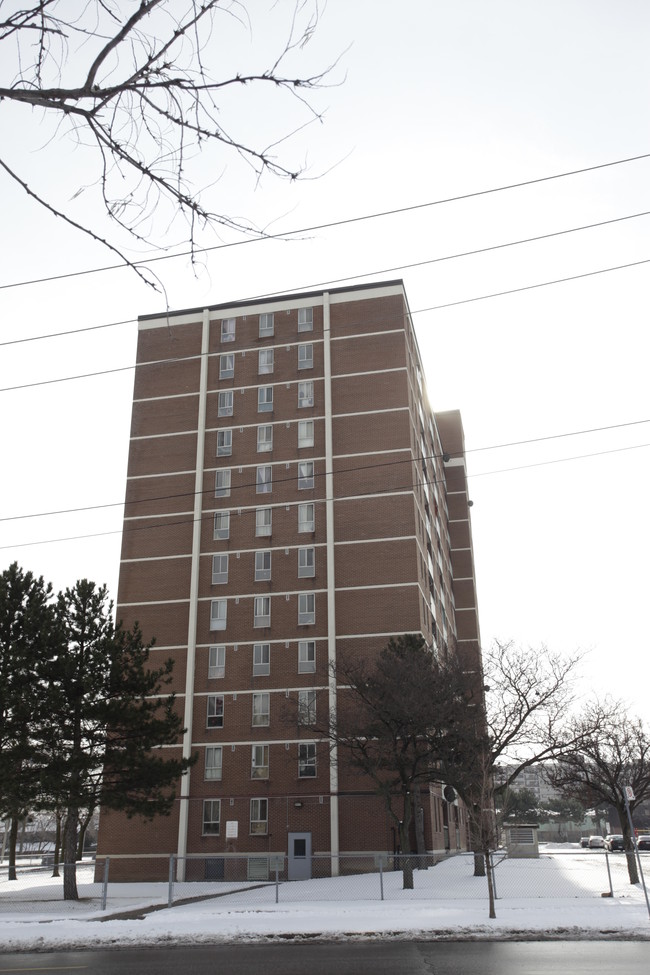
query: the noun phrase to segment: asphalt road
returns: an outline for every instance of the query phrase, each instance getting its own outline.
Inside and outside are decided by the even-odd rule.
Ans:
[[[650,942],[591,941],[587,942],[400,942],[391,942],[246,945],[120,949],[94,951],[21,954],[0,954],[0,975],[31,973],[35,975],[85,975],[180,975],[212,975],[216,972],[226,972],[230,975],[338,975],[584,975],[612,975],[647,975],[650,970]]]

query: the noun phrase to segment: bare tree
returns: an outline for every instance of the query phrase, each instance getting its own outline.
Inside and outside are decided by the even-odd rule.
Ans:
[[[580,750],[561,755],[550,776],[552,783],[567,796],[595,805],[609,804],[617,810],[623,836],[630,883],[635,884],[639,882],[633,842],[625,804],[625,786],[632,786],[634,798],[629,800],[630,812],[650,797],[650,734],[638,717],[631,717],[621,702],[590,703],[572,726],[571,733],[575,736],[582,734],[583,740]]]
[[[256,112],[260,123],[269,113],[254,100],[254,93],[269,89],[280,102],[287,95],[300,110],[293,127],[298,129],[321,116],[307,101],[309,92],[321,86],[326,72],[296,75],[292,64],[314,32],[319,17],[319,0],[295,0],[281,51],[266,66],[243,72],[221,69],[226,62],[222,30],[236,20],[244,30],[251,30],[245,0],[88,0],[77,6],[66,0],[29,0],[26,6],[12,0],[0,3],[0,102],[37,110],[36,120],[55,117],[58,131],[69,132],[90,154],[88,182],[98,194],[110,219],[140,242],[152,241],[151,223],[155,214],[167,223],[179,214],[186,219],[186,237],[194,247],[197,227],[207,224],[258,234],[252,223],[206,205],[191,178],[198,153],[217,149],[211,158],[212,182],[233,156],[249,164],[258,180],[265,172],[292,181],[300,176],[304,166],[286,163],[277,158],[277,146],[293,133],[275,133],[268,142],[252,137],[246,124]],[[0,165],[5,174],[48,211],[117,253],[126,263],[135,266],[114,243],[69,209],[30,185],[11,159],[11,148],[5,143]],[[235,93],[246,93],[245,105],[232,102]],[[74,196],[89,188],[83,185]]]
[[[487,873],[490,918],[496,917],[491,869],[491,854],[499,842],[495,805],[503,805],[501,797],[526,768],[573,751],[582,743],[587,728],[569,726],[570,713],[575,701],[574,680],[581,657],[577,654],[568,658],[545,649],[520,648],[511,643],[496,643],[492,649],[483,652],[483,672],[486,695],[485,725],[479,724],[471,714],[456,724],[446,738],[449,749],[440,766],[441,776],[458,791],[468,808],[474,849],[481,854],[475,858],[475,875]],[[502,773],[495,784],[495,773],[498,767]]]

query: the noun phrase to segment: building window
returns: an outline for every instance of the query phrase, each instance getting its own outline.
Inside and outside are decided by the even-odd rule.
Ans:
[[[208,695],[207,700],[207,717],[206,728],[223,728],[224,722],[224,695]]]
[[[257,537],[264,536],[271,536],[272,532],[272,508],[258,508],[256,511],[256,528],[255,533]]]
[[[268,692],[261,692],[252,694],[252,726],[268,726],[270,722],[270,696]]]
[[[316,664],[315,660],[316,652],[316,646],[314,641],[300,641],[298,645],[298,673],[315,673],[316,669]]]
[[[298,421],[298,447],[301,448],[314,446],[314,421],[311,420]]]
[[[253,676],[268,676],[270,673],[270,644],[267,643],[253,644]]]
[[[225,497],[230,496],[231,484],[231,469],[222,469],[215,472],[215,497]]]
[[[299,533],[315,531],[315,524],[314,503],[298,504],[298,531]]]
[[[271,551],[259,551],[255,553],[255,581],[267,581],[271,579]]]
[[[215,599],[211,601],[210,631],[219,630],[225,630],[227,619],[227,600],[223,599]]]
[[[250,810],[250,830],[251,834],[267,834],[268,830],[268,799],[251,799]]]
[[[253,745],[251,751],[251,778],[266,779],[269,777],[269,745]]]
[[[314,547],[303,547],[298,549],[298,578],[309,578],[315,576],[315,551]]]
[[[221,342],[231,342],[235,340],[236,322],[235,318],[222,319],[221,326]]]
[[[269,464],[264,466],[258,466],[256,474],[256,493],[270,493],[272,490],[272,468]]]
[[[225,416],[233,416],[233,390],[219,391],[218,398],[218,416],[222,417]]]
[[[221,511],[214,514],[214,520],[213,539],[229,539],[230,519],[230,511]]]
[[[315,593],[300,593],[298,599],[298,621],[299,625],[310,625],[315,623]]]
[[[223,678],[225,675],[225,665],[226,649],[225,645],[209,646],[208,669],[208,678],[211,679]]]
[[[298,408],[314,407],[314,385],[313,381],[298,382]]]
[[[316,743],[301,743],[299,746],[299,778],[316,777]]]
[[[298,490],[304,490],[314,488],[314,463],[310,461],[308,462],[300,462],[298,465]]]
[[[217,456],[230,456],[232,453],[232,430],[228,429],[229,430],[221,430],[217,432]]]
[[[257,429],[257,452],[267,452],[273,449],[273,425],[260,425]]]
[[[260,349],[258,353],[258,374],[261,375],[273,373],[274,365],[274,349]]]
[[[204,778],[207,780],[222,780],[222,746],[207,746],[205,753],[205,765]]]
[[[259,315],[259,336],[262,337],[273,336],[274,332],[274,313],[264,313]]]
[[[255,597],[254,602],[254,627],[266,627],[270,626],[271,616],[271,605],[269,596]]]
[[[234,375],[234,370],[235,356],[231,353],[220,355],[219,366],[219,376],[221,379],[232,378]]]
[[[273,386],[263,386],[258,388],[258,412],[273,412]]]
[[[298,369],[305,369],[313,367],[313,343],[304,343],[298,345]]]
[[[300,332],[313,330],[313,308],[302,308],[298,310],[298,331]]]
[[[228,554],[221,554],[217,555],[213,555],[212,562],[212,585],[225,584],[228,582],[228,566],[229,558]]]
[[[312,689],[303,689],[298,691],[298,724],[311,726],[315,724],[316,720],[316,690]]]
[[[203,800],[203,818],[202,835],[219,835],[220,829],[220,800],[217,799]]]

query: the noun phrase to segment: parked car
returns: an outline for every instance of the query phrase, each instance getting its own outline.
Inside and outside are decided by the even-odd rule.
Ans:
[[[637,837],[637,849],[640,851],[650,851],[650,835],[642,835]]]
[[[589,846],[589,841],[590,837],[588,836],[583,836],[580,840],[580,844],[581,848],[588,848]]]
[[[623,851],[624,847],[624,839],[622,834],[610,834],[605,837],[605,847],[610,851]]]
[[[589,849],[605,849],[605,841],[603,837],[599,835],[589,837]]]

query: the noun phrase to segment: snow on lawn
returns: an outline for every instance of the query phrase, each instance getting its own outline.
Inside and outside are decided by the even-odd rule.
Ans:
[[[580,851],[558,854],[551,849],[536,860],[503,860],[496,866],[497,920],[488,919],[486,878],[473,878],[472,857],[453,857],[428,870],[414,871],[414,891],[402,891],[401,873],[384,873],[382,902],[379,876],[367,874],[280,884],[277,905],[275,884],[174,884],[175,907],[167,909],[168,885],[151,883],[110,884],[107,911],[101,912],[100,885],[92,883],[93,867],[82,864],[78,869],[79,903],[61,901],[61,881],[30,872],[14,884],[0,882],[0,940],[5,951],[129,944],[170,944],[299,939],[394,938],[612,937],[650,939],[650,923],[642,888],[628,884],[624,857],[609,856],[614,897],[601,897],[609,888],[605,858]],[[110,920],[111,914],[132,911],[135,917]],[[183,898],[200,896],[204,899],[191,903],[177,903]]]

